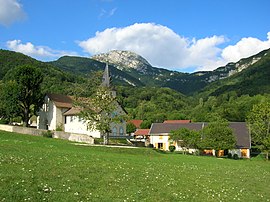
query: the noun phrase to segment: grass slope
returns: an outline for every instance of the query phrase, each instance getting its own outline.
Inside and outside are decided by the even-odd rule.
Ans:
[[[17,134],[0,131],[0,201],[231,201],[235,200],[246,201],[270,201],[269,187],[270,173],[270,163],[263,161],[243,160],[239,161],[206,157],[201,157],[159,153],[151,149],[140,148],[134,149],[78,146],[66,141]]]

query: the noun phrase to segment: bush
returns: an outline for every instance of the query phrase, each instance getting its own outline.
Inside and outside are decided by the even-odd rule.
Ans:
[[[59,124],[58,126],[57,124],[56,131],[63,131],[64,129],[62,128],[64,128],[63,124]]]
[[[238,154],[234,154],[233,157],[233,159],[238,160],[239,159]]]
[[[196,150],[193,154],[193,155],[198,156],[199,156],[201,152],[198,150]]]
[[[42,136],[48,138],[52,138],[53,136],[53,132],[48,130],[48,131],[42,133]]]
[[[0,119],[0,124],[8,124],[9,121],[5,119]]]
[[[94,140],[94,144],[103,144],[103,140],[104,142],[103,138],[95,138]]]
[[[176,148],[175,146],[171,145],[169,147],[170,152],[174,152]]]
[[[230,153],[228,153],[228,158],[231,159],[232,158],[232,154]]]

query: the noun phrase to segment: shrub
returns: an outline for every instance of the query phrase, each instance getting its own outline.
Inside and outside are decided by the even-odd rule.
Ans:
[[[9,121],[5,119],[0,119],[0,124],[8,124]]]
[[[64,124],[59,124],[58,126],[57,124],[56,131],[63,131],[64,126],[62,125]]]
[[[238,160],[239,159],[238,154],[234,154],[233,157],[233,159]]]
[[[169,148],[170,152],[174,152],[176,148],[174,145],[170,145]]]
[[[53,132],[49,130],[47,131],[42,133],[42,136],[48,138],[52,138],[53,136]]]
[[[230,153],[228,153],[228,158],[231,159],[232,158],[232,154]]]
[[[103,140],[104,142],[103,138],[95,138],[94,140],[94,144],[103,144]]]
[[[195,156],[199,156],[200,155],[200,151],[198,150],[197,150],[193,153]]]
[[[154,145],[152,144],[150,144],[146,147],[150,148],[154,148]]]

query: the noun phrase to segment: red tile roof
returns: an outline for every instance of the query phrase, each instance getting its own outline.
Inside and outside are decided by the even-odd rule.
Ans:
[[[150,129],[137,129],[134,134],[135,135],[149,135],[149,133]]]
[[[162,123],[191,123],[191,120],[166,120]]]
[[[144,120],[130,120],[127,122],[132,123],[137,127],[135,128],[140,128],[140,126],[143,121]]]

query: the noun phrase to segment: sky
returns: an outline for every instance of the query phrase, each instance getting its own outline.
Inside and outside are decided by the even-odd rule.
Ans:
[[[134,52],[142,56],[153,66],[183,72],[191,72],[205,70],[213,70],[230,62],[236,62],[242,58],[248,57],[266,49],[270,48],[270,0],[264,0],[142,0],[48,0],[44,1],[38,0],[0,0],[0,49],[10,50],[23,53],[41,61],[53,61],[64,55],[88,57],[113,50],[126,50]]]

